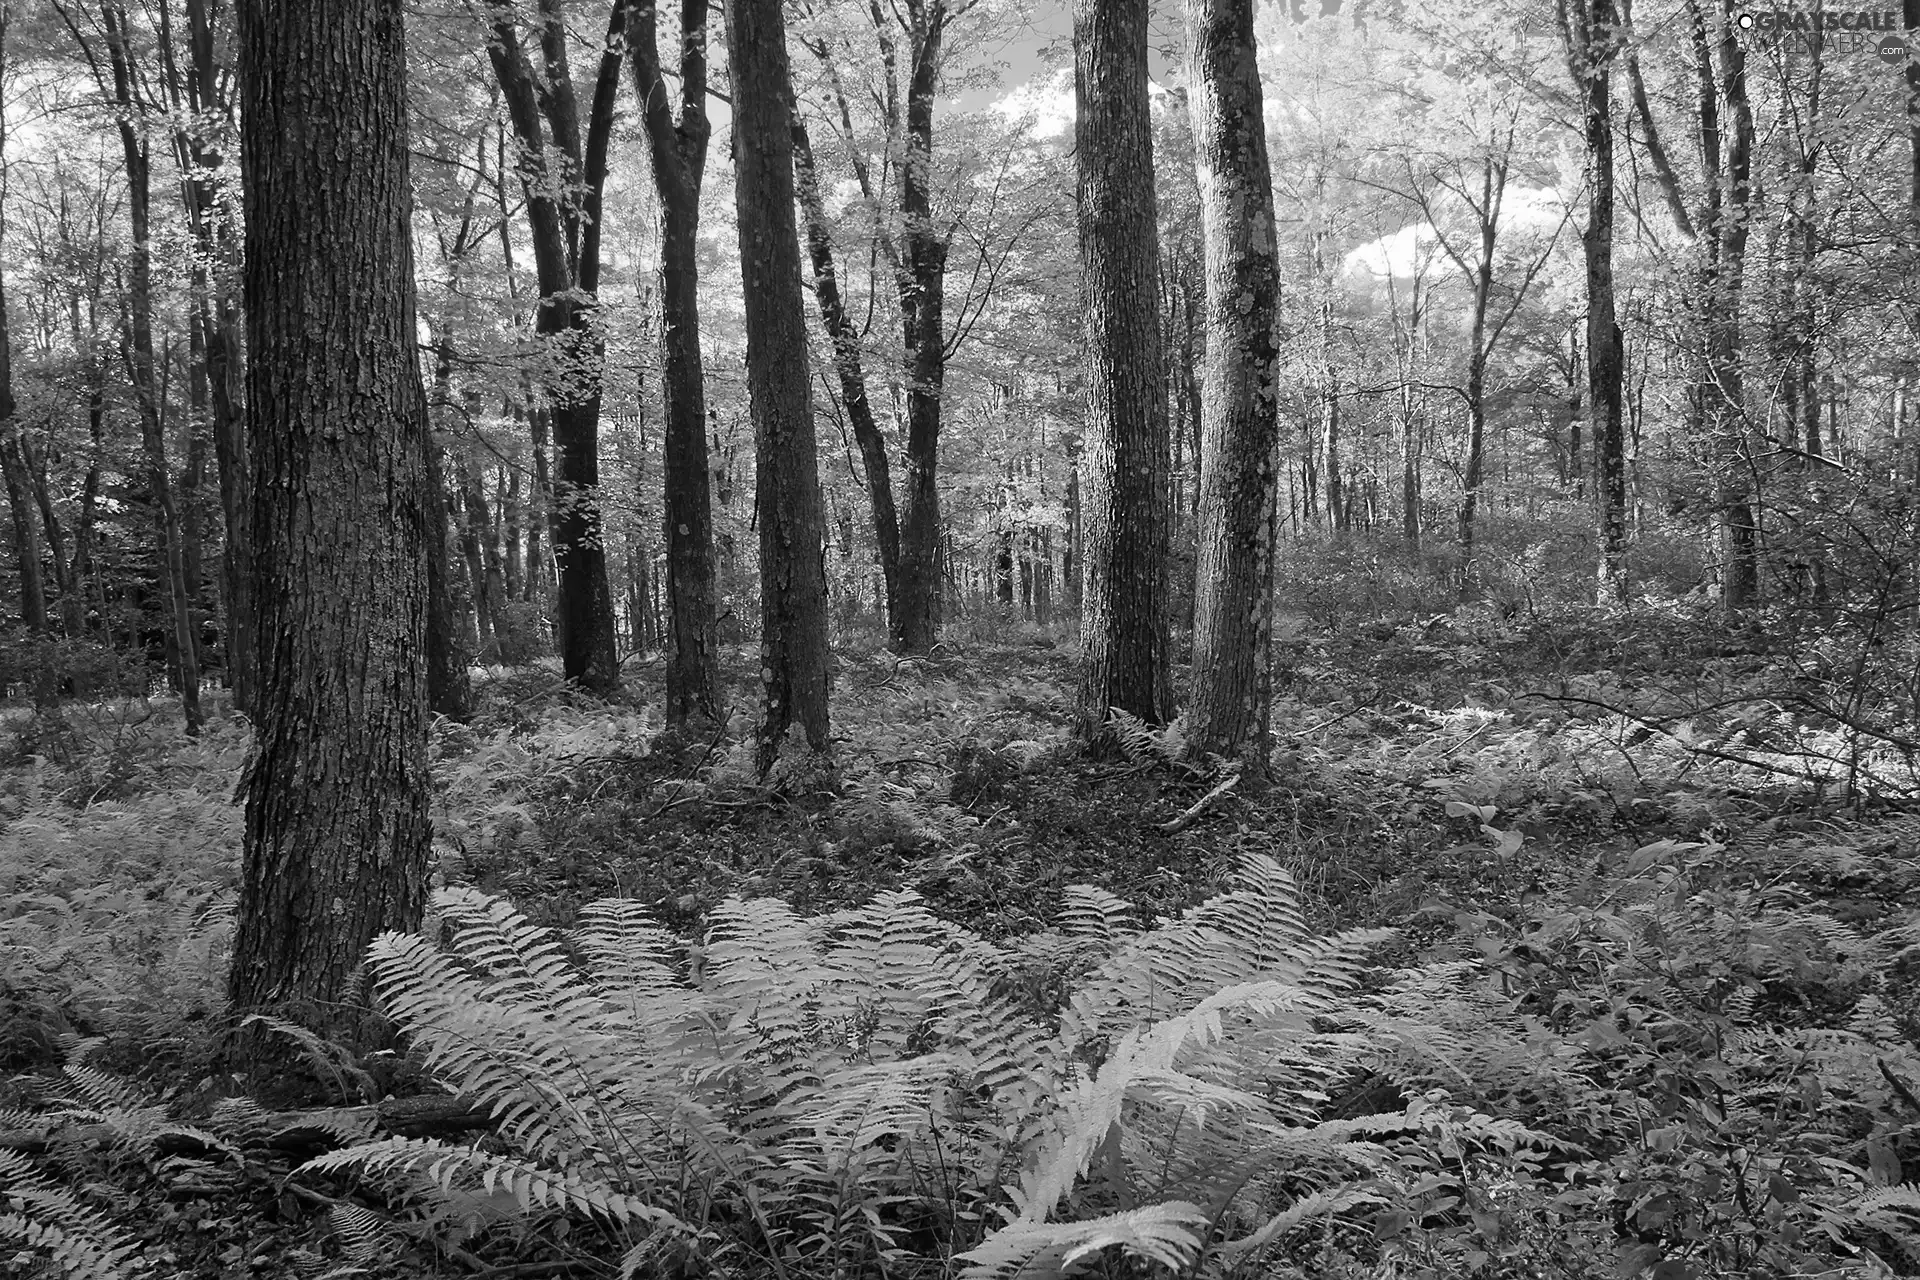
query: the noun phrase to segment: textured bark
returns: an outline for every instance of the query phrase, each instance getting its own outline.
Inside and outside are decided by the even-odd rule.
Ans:
[[[49,630],[48,608],[28,468],[21,445],[12,383],[11,344],[4,279],[0,276],[0,462],[10,507],[22,622],[29,631],[44,633]],[[0,69],[6,65],[6,11],[0,5]],[[6,138],[4,117],[0,115],[0,146]],[[4,208],[0,206],[0,230],[5,229]],[[0,186],[0,200],[4,200],[4,188]]]
[[[1077,702],[1076,732],[1097,751],[1111,743],[1110,709],[1118,708],[1154,725],[1172,717],[1169,620],[1170,451],[1160,343],[1157,226],[1148,89],[1147,0],[1075,0],[1077,216],[1088,337],[1089,425],[1085,449],[1083,667]]]
[[[1624,405],[1624,348],[1615,308],[1613,265],[1614,179],[1611,68],[1617,53],[1621,21],[1612,0],[1576,0],[1576,6],[1563,13],[1569,68],[1581,91],[1589,205],[1587,223],[1582,233],[1588,303],[1587,339],[1588,363],[1587,421],[1594,454],[1599,506],[1600,551],[1596,592],[1601,600],[1625,601],[1628,589]]]
[[[1190,0],[1188,8],[1191,96],[1205,253],[1206,327],[1192,689],[1188,720],[1189,742],[1196,751],[1243,757],[1247,771],[1264,775],[1270,731],[1272,614],[1277,491],[1274,464],[1279,441],[1274,330],[1279,298],[1277,243],[1251,0]]]
[[[22,623],[30,632],[45,633],[49,630],[48,607],[29,476],[20,441],[11,379],[10,336],[5,314],[6,303],[4,285],[0,283],[0,465],[11,511],[14,557],[19,580],[19,598]]]
[[[650,147],[653,181],[662,210],[660,278],[662,379],[665,411],[664,512],[667,570],[669,653],[666,675],[666,719],[670,728],[717,720],[721,713],[718,677],[717,586],[698,299],[698,237],[701,193],[710,128],[705,111],[707,0],[683,0],[681,15],[680,112],[675,120],[657,50],[655,0],[637,0],[630,16],[630,63]]]
[[[128,251],[123,349],[140,416],[145,475],[154,522],[162,588],[169,614],[170,675],[181,693],[186,733],[196,736],[200,728],[199,677],[179,516],[174,502],[164,437],[162,398],[154,356],[151,271],[151,184],[147,141],[140,129],[126,16],[117,0],[106,0],[101,6],[101,24],[106,36],[113,98],[119,109],[118,128],[126,174],[131,245]]]
[[[792,117],[798,197],[806,219],[806,236],[817,304],[832,346],[841,399],[862,460],[882,574],[885,612],[892,642],[898,648],[906,650],[905,606],[901,598],[900,530],[886,442],[876,422],[867,392],[860,337],[840,294],[832,241],[806,123],[796,108]]]
[[[905,147],[900,177],[903,253],[900,287],[907,397],[898,594],[902,621],[894,628],[900,650],[926,653],[937,639],[941,595],[940,544],[941,524],[936,476],[946,356],[944,325],[944,282],[948,243],[934,226],[931,212],[933,115],[947,10],[943,0],[907,0],[912,46],[911,72],[906,90]]]
[[[827,604],[821,510],[808,369],[807,338],[796,220],[791,115],[792,90],[780,0],[727,0],[735,135],[736,198],[746,326],[748,382],[756,446],[756,512],[761,560],[762,628],[761,668],[765,687],[765,717],[759,733],[758,764],[763,775],[772,767],[787,729],[798,724],[814,754],[829,750]]]
[[[242,784],[246,799],[242,885],[229,994],[236,1013],[268,1008],[330,1034],[361,1040],[369,1025],[344,1003],[350,976],[379,932],[417,928],[422,912],[430,833],[423,642],[426,634],[429,444],[418,357],[411,241],[405,47],[402,0],[259,0],[240,7],[249,407],[255,466],[254,511],[260,616],[260,703],[254,747]]]
[[[1759,587],[1757,517],[1744,397],[1741,309],[1746,252],[1750,233],[1751,164],[1755,124],[1745,81],[1745,57],[1729,13],[1721,13],[1712,36],[1715,55],[1707,74],[1717,71],[1725,115],[1723,127],[1715,131],[1723,150],[1716,185],[1722,193],[1701,229],[1717,241],[1705,295],[1707,306],[1707,358],[1711,400],[1710,429],[1721,459],[1722,603],[1729,611],[1754,604]]]

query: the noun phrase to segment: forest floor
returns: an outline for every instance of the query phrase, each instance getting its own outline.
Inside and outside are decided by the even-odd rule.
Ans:
[[[1248,852],[1270,854],[1293,874],[1317,928],[1392,927],[1382,967],[1474,958],[1499,968],[1535,1017],[1590,1053],[1595,1092],[1696,1095],[1781,1078],[1715,1046],[1634,1029],[1720,1018],[1790,1032],[1846,1032],[1868,1047],[1820,1078],[1843,1118],[1808,1100],[1794,1116],[1727,1139],[1727,1119],[1693,1118],[1698,1138],[1611,1152],[1614,1206],[1596,1276],[1692,1258],[1663,1276],[1788,1274],[1840,1211],[1806,1187],[1770,1189],[1823,1215],[1731,1251],[1710,1239],[1742,1222],[1781,1224],[1722,1186],[1703,1150],[1733,1149],[1790,1181],[1822,1159],[1846,1162],[1871,1187],[1920,1182],[1920,827],[1911,764],[1818,716],[1805,658],[1676,614],[1607,620],[1572,611],[1553,617],[1385,622],[1289,640],[1281,650],[1272,785],[1219,792],[1220,763],[1187,761],[1177,730],[1131,732],[1125,758],[1088,762],[1067,739],[1074,652],[1060,637],[1012,625],[999,643],[952,640],[924,659],[848,647],[837,658],[833,790],[764,785],[751,775],[746,714],[710,741],[671,741],[657,731],[659,664],[628,663],[626,698],[610,706],[569,696],[546,667],[483,673],[474,721],[434,728],[436,879],[505,895],[536,924],[570,928],[593,899],[632,896],[684,935],[728,896],[778,897],[808,915],[910,887],[939,915],[993,940],[1019,939],[1052,925],[1067,885],[1096,884],[1136,904],[1144,926],[1199,903],[1223,887]],[[0,791],[0,1066],[0,1159],[62,1099],[83,1119],[120,1116],[122,1130],[84,1148],[19,1142],[41,1176],[141,1244],[160,1276],[316,1275],[356,1254],[353,1187],[285,1177],[287,1165],[185,1155],[150,1136],[166,1124],[202,1124],[232,1083],[218,1071],[214,1036],[240,844],[233,789],[247,742],[241,720],[217,721],[197,743],[179,738],[173,708],[160,700],[40,717],[16,711]],[[1389,1269],[1380,1223],[1368,1256],[1311,1274],[1588,1274],[1556,1249],[1536,1225],[1470,1223],[1413,1241]],[[611,1275],[548,1229],[413,1244],[347,1275]],[[1849,1219],[1838,1253],[1901,1260],[1895,1236]],[[1036,1010],[1058,1007],[1073,974],[1036,970],[1018,997]],[[750,662],[726,673],[734,706],[753,706]],[[84,1069],[58,1072],[76,1037],[101,1036]],[[350,1064],[335,1104],[359,1103]]]

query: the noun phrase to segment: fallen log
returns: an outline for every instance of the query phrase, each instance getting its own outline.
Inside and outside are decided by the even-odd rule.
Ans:
[[[244,1149],[267,1150],[303,1158],[378,1134],[418,1138],[443,1137],[492,1128],[494,1121],[488,1105],[458,1096],[424,1095],[361,1106],[287,1111],[247,1111],[228,1124],[203,1119],[164,1125],[152,1132],[151,1147],[159,1155],[211,1155],[220,1151],[219,1142]],[[43,1124],[0,1131],[0,1150],[39,1155],[57,1143],[101,1145],[138,1138],[130,1128],[110,1122],[78,1122],[51,1117]]]

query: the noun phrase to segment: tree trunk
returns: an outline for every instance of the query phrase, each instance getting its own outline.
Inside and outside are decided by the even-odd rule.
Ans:
[[[1600,551],[1596,593],[1601,601],[1625,602],[1628,590],[1624,405],[1624,362],[1622,334],[1616,320],[1612,255],[1614,200],[1613,128],[1610,97],[1612,64],[1620,46],[1622,22],[1613,0],[1590,0],[1569,10],[1566,36],[1569,68],[1582,93],[1589,213],[1582,237],[1588,300],[1587,342],[1588,356],[1587,421],[1594,456],[1599,508]]]
[[[660,280],[662,381],[665,405],[664,515],[669,609],[669,655],[666,674],[666,719],[670,728],[713,722],[721,715],[718,669],[717,586],[698,296],[700,198],[710,127],[705,111],[707,0],[683,0],[681,18],[680,117],[674,120],[657,52],[655,4],[643,1],[633,9],[630,54],[632,74],[650,144],[653,180],[662,211]]]
[[[1746,88],[1745,58],[1730,15],[1721,13],[1714,32],[1720,89],[1728,117],[1721,135],[1725,159],[1719,175],[1723,192],[1717,215],[1703,225],[1703,232],[1718,239],[1712,281],[1708,294],[1708,365],[1712,378],[1711,430],[1721,455],[1723,548],[1722,603],[1730,611],[1754,604],[1758,593],[1758,528],[1754,502],[1755,475],[1749,448],[1742,365],[1741,301],[1747,245],[1750,232],[1751,159],[1755,126]]]
[[[1206,327],[1193,670],[1188,736],[1194,751],[1241,757],[1249,773],[1264,778],[1270,732],[1272,615],[1277,492],[1274,465],[1279,439],[1274,328],[1280,294],[1274,212],[1254,30],[1253,0],[1190,0],[1188,11],[1193,116],[1205,249]]]
[[[256,687],[251,540],[246,524],[250,507],[248,446],[238,384],[243,376],[239,347],[240,321],[229,281],[240,269],[229,207],[216,177],[225,160],[200,129],[208,119],[232,124],[231,75],[216,59],[215,17],[207,0],[185,0],[189,58],[184,84],[188,125],[176,131],[176,145],[186,178],[181,189],[196,250],[191,270],[193,301],[188,322],[199,329],[207,398],[207,422],[213,445],[223,526],[220,590],[225,612],[224,636],[227,678],[235,711],[252,711]]]
[[[557,371],[546,387],[556,456],[550,519],[558,581],[555,622],[565,679],[598,694],[618,688],[619,674],[598,492],[598,438],[604,346],[592,322],[599,275],[600,203],[624,37],[626,4],[614,4],[583,145],[557,0],[542,0],[540,11],[542,72],[535,75],[506,0],[492,0],[494,24],[487,48],[520,149],[519,165],[540,295],[534,329],[547,342]],[[549,150],[560,153],[563,173],[549,170]]]
[[[424,627],[426,695],[428,711],[464,723],[471,718],[473,707],[468,661],[456,627],[454,590],[449,573],[449,523],[443,472],[443,449],[430,439],[426,451],[426,473],[423,490],[426,615]]]
[[[761,667],[767,693],[757,755],[762,775],[771,769],[788,728],[798,723],[816,756],[829,751],[827,606],[821,505],[811,407],[806,331],[796,222],[791,114],[792,90],[780,0],[726,0],[735,128],[736,200],[746,323],[748,380],[756,448],[756,510],[761,560],[762,628]]]
[[[946,357],[944,323],[944,276],[949,244],[934,226],[931,209],[933,117],[947,11],[943,0],[908,4],[915,39],[906,97],[905,142],[900,181],[904,262],[898,275],[905,356],[907,413],[900,537],[899,597],[903,622],[895,629],[898,646],[907,653],[927,653],[937,639],[942,584],[940,547],[941,527],[936,476]]]
[[[793,118],[797,190],[806,219],[807,240],[817,303],[833,349],[842,403],[862,458],[884,588],[884,607],[891,640],[898,650],[910,652],[905,633],[905,607],[901,599],[900,534],[886,443],[874,417],[864,375],[860,337],[840,296],[833,248],[806,125],[796,107]]]
[[[136,121],[134,74],[125,14],[116,0],[109,0],[101,6],[102,26],[106,33],[114,97],[120,109],[118,127],[126,173],[131,241],[128,263],[125,352],[139,413],[147,483],[156,532],[161,587],[166,596],[170,618],[169,637],[188,736],[197,736],[202,720],[199,704],[199,678],[179,517],[174,502],[165,445],[161,397],[155,363],[152,328],[150,174],[147,144]]]
[[[22,622],[26,629],[37,634],[46,634],[50,629],[39,538],[36,530],[28,469],[21,447],[11,375],[11,335],[7,317],[4,279],[0,277],[0,462],[11,511],[15,559],[20,583],[19,594]],[[0,68],[5,66],[6,19],[0,11]],[[4,122],[0,119],[0,146],[5,142]],[[0,228],[4,228],[4,212],[0,209]]]
[[[343,1002],[373,936],[420,924],[430,835],[425,683],[420,656],[426,636],[430,437],[418,358],[412,257],[404,20],[402,0],[262,0],[239,8],[246,247],[245,281],[260,618],[260,704],[254,748],[242,780],[246,801],[242,886],[229,992],[235,1013],[269,1010],[349,1042],[367,1039],[371,1021]],[[249,1047],[257,1064],[269,1053],[258,1040]]]
[[[456,456],[451,462],[460,506],[458,539],[470,586],[478,645],[478,658],[484,664],[497,664],[499,660],[496,619],[496,599],[491,590],[493,579],[486,569],[483,542],[487,535],[487,518],[484,499],[465,459]]]
[[[1147,68],[1148,0],[1075,0],[1077,219],[1089,348],[1089,425],[1086,449],[1083,667],[1076,709],[1076,733],[1098,752],[1112,742],[1110,711],[1116,708],[1157,726],[1172,716],[1169,555],[1169,442],[1160,345],[1157,226]]]

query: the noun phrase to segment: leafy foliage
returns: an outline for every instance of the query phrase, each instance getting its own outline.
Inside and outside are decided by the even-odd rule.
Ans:
[[[1553,1142],[1518,1125],[1459,1114],[1438,1095],[1407,1111],[1347,1119],[1317,1117],[1328,1084],[1421,1038],[1356,991],[1366,950],[1387,936],[1377,931],[1314,939],[1304,925],[1291,877],[1267,856],[1246,857],[1236,886],[1182,919],[1148,931],[1126,925],[1117,899],[1081,889],[1059,942],[1092,945],[1106,954],[1054,1026],[1022,1012],[996,990],[1011,955],[931,915],[912,891],[885,893],[867,905],[805,920],[777,901],[731,899],[716,912],[703,945],[684,950],[631,902],[596,903],[569,939],[533,927],[503,902],[467,889],[437,895],[449,943],[389,934],[372,951],[375,989],[437,1074],[463,1093],[491,1101],[513,1153],[396,1138],[321,1156],[308,1171],[424,1169],[443,1190],[508,1190],[527,1212],[563,1207],[721,1265],[743,1251],[838,1267],[963,1253],[977,1275],[992,1275],[1022,1254],[1062,1265],[1112,1243],[1151,1258],[1198,1257],[1209,1235],[1194,1224],[1243,1225],[1240,1248],[1302,1194],[1344,1195],[1393,1160],[1396,1141],[1549,1148]],[[1011,1234],[981,1235],[992,1214],[1005,1211]],[[1159,1208],[1080,1215],[1111,1201]],[[1073,1224],[1039,1229],[1067,1203]]]

